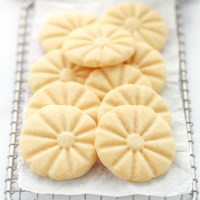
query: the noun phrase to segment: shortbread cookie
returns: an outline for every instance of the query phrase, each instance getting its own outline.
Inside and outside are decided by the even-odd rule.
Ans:
[[[97,20],[94,18],[86,13],[71,12],[67,12],[67,13],[60,14],[52,17],[45,23],[41,29],[40,34],[39,36],[42,48],[47,52],[48,51],[61,48],[64,41],[68,35],[69,33],[78,28],[89,25],[95,22]]]
[[[163,47],[165,43],[166,39],[168,35],[168,30],[166,24],[163,20],[161,16],[155,11],[146,6],[146,5],[138,3],[122,3],[115,6],[114,6],[109,10],[107,12],[102,18],[101,20],[100,20],[102,24],[110,24],[118,26],[126,29],[129,30],[133,37],[136,41],[143,41],[148,43],[153,47],[159,50],[161,50]]]
[[[28,104],[26,114],[26,118],[30,116],[35,113],[42,108],[49,105],[68,105],[76,107],[83,111],[95,120],[96,120],[97,115],[97,111],[100,103],[98,96],[85,86],[81,84],[74,82],[70,82],[64,83],[60,82],[57,82],[50,84],[39,90],[32,96]]]
[[[87,173],[96,161],[97,157],[96,152],[94,147],[95,129],[96,124],[95,124],[94,120],[75,107],[69,106],[47,106],[25,121],[22,130],[20,138],[20,153],[33,172],[41,176],[48,177],[55,180],[66,180],[80,177]]]
[[[114,65],[119,64],[126,60],[134,53],[135,49],[135,44],[133,39],[131,35],[127,30],[118,28],[114,26],[108,25],[93,25],[81,28],[74,31],[70,33],[64,42],[63,46],[63,50],[68,60],[78,65],[92,67],[92,68],[97,67],[101,67],[110,66]]]
[[[171,126],[172,122],[171,114],[169,112],[168,107],[163,98],[155,92],[150,88],[145,86],[129,84],[127,84],[118,87],[112,90],[108,93],[106,95],[102,101],[98,111],[98,119],[99,119],[106,113],[114,109],[115,107],[123,105],[134,105],[132,106],[139,105],[143,105],[148,107],[152,109],[160,116]]]
[[[97,69],[90,73],[90,74],[85,83],[87,87],[88,87],[94,91],[98,96],[101,101],[107,93],[111,90],[121,85],[130,83],[131,84],[135,84],[144,85],[150,87],[151,87],[151,84],[148,79],[144,76],[142,74],[138,69],[128,65],[120,65],[120,66],[105,68]]]
[[[133,66],[139,68],[142,73],[142,74],[146,76],[151,83],[152,84],[152,88],[157,92],[160,92],[163,88],[165,83],[166,75],[166,68],[165,63],[161,54],[156,50],[147,44],[143,43],[137,43],[136,46],[136,50],[135,54],[128,59],[125,63]]]
[[[73,81],[81,83],[84,83],[86,79],[92,70],[91,68],[83,67],[75,65],[69,62],[63,55],[61,50],[54,50],[49,52],[45,55],[40,58],[32,65],[31,70],[29,76],[29,84],[30,88],[33,93],[42,87],[48,84],[53,82],[60,81],[64,82]]]
[[[154,178],[165,174],[171,165],[176,153],[176,147],[171,130],[168,124],[150,108],[143,106],[139,106],[123,105],[125,106],[120,106],[105,114],[99,121],[95,141],[95,146],[98,155],[102,163],[115,175],[125,180],[136,182],[146,182]]]

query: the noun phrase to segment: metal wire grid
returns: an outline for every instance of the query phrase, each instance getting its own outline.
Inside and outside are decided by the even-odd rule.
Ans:
[[[7,177],[5,180],[6,185],[5,192],[5,199],[8,200],[73,200],[77,199],[81,200],[88,200],[93,199],[106,200],[110,199],[121,200],[136,200],[143,199],[150,200],[157,199],[170,200],[178,199],[182,200],[187,199],[197,200],[199,191],[198,192],[197,183],[196,170],[197,168],[195,164],[195,156],[193,148],[193,134],[192,127],[193,125],[190,119],[190,111],[191,113],[188,87],[187,80],[186,57],[183,24],[180,5],[179,0],[177,0],[176,8],[177,18],[177,31],[179,43],[180,79],[182,95],[187,130],[188,136],[188,140],[190,152],[190,159],[193,179],[192,184],[192,189],[190,194],[186,195],[181,195],[174,197],[163,197],[143,196],[135,195],[127,197],[120,197],[110,198],[102,196],[88,195],[78,195],[74,196],[54,195],[55,194],[48,195],[44,195],[36,194],[23,190],[21,190],[17,184],[18,174],[17,175],[18,152],[19,138],[22,121],[20,116],[22,112],[23,98],[23,92],[24,94],[23,86],[24,82],[23,79],[23,75],[25,72],[24,66],[26,62],[26,55],[28,51],[30,33],[33,11],[34,4],[34,0],[26,0],[21,10],[19,25],[18,41],[18,45],[16,65],[16,70],[15,85],[13,102],[12,117],[9,150],[7,170]]]
[[[197,166],[196,168],[195,161],[195,155],[193,145],[194,144],[193,137],[193,132],[192,128],[193,124],[191,121],[190,113],[191,113],[189,94],[187,76],[187,67],[185,46],[184,29],[183,17],[182,15],[179,1],[177,1],[176,9],[177,11],[177,31],[179,43],[179,59],[180,65],[179,63],[180,69],[180,78],[182,95],[183,103],[185,114],[185,119],[187,128],[188,140],[190,152],[190,160],[192,171],[192,175],[193,179],[192,184],[192,189],[191,193],[193,198],[191,199],[195,200],[198,199],[198,195],[199,193],[197,185],[198,181],[196,174]]]

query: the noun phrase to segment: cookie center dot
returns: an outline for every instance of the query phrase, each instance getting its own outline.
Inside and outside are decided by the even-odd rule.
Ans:
[[[99,47],[103,47],[109,44],[109,39],[105,37],[100,37],[94,40],[94,45]]]
[[[63,148],[68,148],[72,146],[75,140],[75,138],[74,134],[68,131],[58,134],[57,139],[58,145]]]
[[[144,146],[144,141],[142,137],[136,134],[132,134],[130,135],[129,135],[127,139],[127,143],[130,149],[134,150],[132,151],[137,151],[141,150]]]
[[[65,82],[70,81],[74,81],[74,76],[73,71],[69,68],[68,68],[61,70],[60,75],[60,77],[61,81]]]
[[[130,17],[126,19],[124,23],[125,28],[130,29],[128,30],[134,31],[140,28],[140,22],[137,18],[133,17]]]

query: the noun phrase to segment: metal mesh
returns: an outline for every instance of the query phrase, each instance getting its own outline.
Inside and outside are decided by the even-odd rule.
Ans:
[[[5,192],[5,199],[8,200],[77,200],[136,200],[174,200],[176,199],[185,200],[189,199],[196,200],[198,199],[198,193],[196,172],[195,157],[193,146],[193,134],[192,127],[193,125],[190,119],[190,111],[191,113],[188,87],[187,80],[186,57],[182,17],[181,12],[180,4],[178,0],[176,1],[177,19],[177,31],[179,42],[180,81],[181,85],[182,97],[185,114],[186,125],[187,129],[188,136],[188,140],[190,152],[190,158],[192,174],[193,181],[192,182],[192,189],[190,194],[186,195],[181,195],[173,197],[160,197],[146,196],[136,195],[124,197],[111,197],[92,195],[76,195],[72,196],[58,195],[50,194],[52,195],[41,195],[22,190],[19,187],[17,183],[18,176],[17,172],[18,154],[19,137],[22,123],[21,115],[23,111],[24,100],[23,99],[23,94],[25,91],[23,88],[24,81],[23,76],[26,71],[24,66],[27,62],[26,58],[27,56],[29,44],[29,40],[31,28],[32,18],[34,10],[34,0],[27,0],[22,7],[20,16],[18,36],[18,47],[16,65],[15,90],[14,88],[13,100],[12,119],[11,126],[10,139],[8,160],[7,171],[7,177],[5,181],[6,185]]]

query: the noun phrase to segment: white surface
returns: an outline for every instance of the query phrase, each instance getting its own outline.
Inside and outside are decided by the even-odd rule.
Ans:
[[[181,103],[174,103],[174,101],[181,102],[181,95],[179,87],[179,64],[178,45],[176,25],[176,13],[174,0],[168,0],[163,2],[163,0],[140,0],[161,13],[168,25],[170,34],[162,54],[166,63],[167,73],[167,78],[164,90],[162,91],[162,95],[169,107],[173,120],[173,131],[177,147],[177,153],[174,161],[168,172],[164,176],[154,179],[147,183],[133,183],[121,180],[115,176],[99,163],[96,164],[88,174],[78,179],[62,182],[55,181],[35,175],[25,163],[22,159],[19,166],[19,184],[22,189],[34,192],[35,193],[49,193],[70,195],[81,194],[96,194],[106,196],[125,196],[135,194],[139,194],[143,195],[148,194],[154,196],[175,196],[181,194],[188,194],[191,190],[191,171],[186,127],[183,106]],[[102,4],[102,0],[91,0],[87,5],[79,1],[66,3],[53,1],[39,0],[35,5],[35,12],[31,38],[30,43],[28,64],[27,68],[30,69],[31,64],[39,57],[43,55],[38,40],[39,29],[48,18],[58,13],[66,11],[78,10],[87,12],[97,17],[101,17],[104,13],[106,9],[125,0],[108,0]],[[130,0],[129,1],[135,2],[138,0]],[[29,89],[27,87],[27,93],[29,93]],[[46,9],[48,6],[48,12]]]
[[[4,185],[3,181],[5,177],[6,158],[8,151],[8,147],[7,147],[9,136],[9,124],[11,116],[10,114],[12,97],[13,79],[14,72],[15,68],[15,56],[16,38],[18,17],[18,8],[22,1],[16,0],[0,0],[0,22],[1,26],[0,31],[0,61],[1,65],[0,70],[0,89],[1,93],[0,114],[1,134],[2,134],[0,142],[0,161],[1,165],[0,178],[1,183],[0,184],[0,198],[3,199],[3,193]],[[189,74],[188,74],[190,90],[190,95],[192,102],[192,119],[194,123],[194,127],[195,149],[197,159],[197,166],[200,166],[200,133],[200,126],[199,122],[200,118],[200,91],[199,93],[200,80],[199,76],[200,72],[200,61],[199,57],[200,47],[200,26],[199,22],[200,14],[199,12],[200,8],[200,1],[196,0],[189,2],[185,4],[184,12],[186,25],[186,36],[187,48],[188,64]],[[199,172],[198,170],[198,177],[200,180]]]

